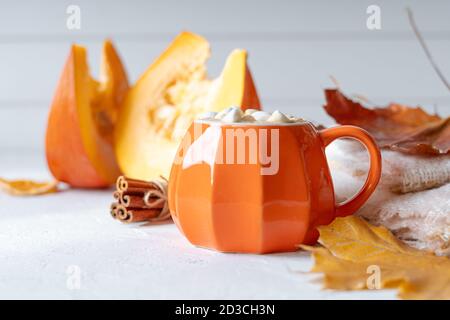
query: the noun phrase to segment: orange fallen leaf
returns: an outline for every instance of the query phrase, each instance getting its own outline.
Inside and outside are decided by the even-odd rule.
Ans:
[[[369,109],[343,95],[339,90],[333,89],[325,90],[326,103],[324,107],[328,114],[335,119],[337,123],[341,124],[354,125],[364,128],[372,134],[380,147],[395,150],[406,153],[417,154],[440,155],[450,153],[450,117],[444,119],[436,115],[430,115],[422,109],[418,107],[414,108],[398,104],[391,104],[386,107]]]
[[[312,272],[319,272],[324,274],[324,286],[331,289],[346,290],[397,288],[399,292],[399,297],[406,299],[450,299],[450,259],[446,257],[438,257],[431,253],[412,248],[399,241],[386,227],[375,227],[359,217],[350,216],[343,218],[338,218],[329,225],[319,227],[320,236],[319,242],[323,247],[300,246],[305,249],[312,252],[315,262]]]
[[[44,182],[39,182],[28,180],[8,180],[0,178],[0,189],[4,191],[9,194],[19,196],[26,196],[39,195],[51,193],[58,191],[58,181]]]

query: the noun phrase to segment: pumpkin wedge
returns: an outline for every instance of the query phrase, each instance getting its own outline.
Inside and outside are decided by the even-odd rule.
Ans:
[[[46,152],[48,167],[57,180],[65,182],[74,187],[83,187],[87,188],[104,187],[111,185],[120,174],[119,168],[116,162],[113,146],[114,129],[118,111],[128,90],[128,82],[126,72],[116,51],[110,41],[105,41],[102,52],[102,59],[100,71],[100,82],[93,79],[90,74],[87,59],[86,48],[76,45],[72,46],[57,87],[52,103],[48,121],[46,137]]]
[[[202,37],[188,32],[184,32],[178,35],[175,39],[156,61],[150,66],[128,93],[118,119],[115,135],[115,148],[117,160],[122,171],[128,177],[146,180],[152,179],[161,175],[168,178],[172,162],[181,139],[192,122],[199,114],[209,111],[219,111],[232,105],[241,107],[242,109],[253,108],[259,109],[260,104],[250,71],[247,65],[247,54],[245,50],[235,49],[228,57],[221,75],[214,80],[208,79],[205,65],[210,53],[209,43]]]

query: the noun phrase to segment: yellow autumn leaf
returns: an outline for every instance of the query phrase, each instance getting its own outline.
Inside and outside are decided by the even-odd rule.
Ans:
[[[364,220],[354,216],[338,218],[329,225],[319,227],[320,236],[319,242],[323,247],[300,246],[305,249],[312,252],[315,262],[312,272],[319,272],[324,274],[324,288],[344,290],[380,289],[385,288],[398,288],[400,298],[407,299],[450,299],[450,259],[446,257],[439,257],[431,253],[412,248],[399,241],[386,227],[375,227]]]
[[[38,182],[30,180],[7,180],[0,177],[0,189],[9,194],[19,196],[26,196],[39,195],[56,192],[58,189],[57,187],[58,183],[57,181],[43,182]]]

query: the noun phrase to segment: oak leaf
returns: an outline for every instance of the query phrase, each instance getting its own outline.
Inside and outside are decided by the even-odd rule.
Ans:
[[[326,104],[324,106],[327,113],[334,118],[337,123],[348,125],[355,125],[363,128],[370,132],[377,142],[380,147],[395,150],[406,153],[414,154],[441,155],[450,153],[450,116],[444,119],[437,115],[430,115],[419,107],[414,108],[398,104],[391,104],[386,107],[369,109],[343,95],[339,90],[335,89],[325,89]]]
[[[320,236],[319,242],[323,247],[319,246],[315,247],[305,246],[300,247],[312,252],[315,262],[312,272],[319,272],[324,274],[324,286],[331,289],[346,290],[378,289],[385,288],[398,288],[399,297],[406,299],[450,299],[450,259],[446,257],[439,257],[431,253],[412,248],[397,239],[389,230],[382,226],[378,227],[371,225],[360,217],[351,216],[343,218],[338,218],[329,225],[319,227]],[[379,276],[378,281],[372,275]]]
[[[43,182],[39,182],[28,180],[8,180],[0,178],[0,189],[4,191],[9,194],[19,196],[26,196],[39,195],[51,193],[58,191],[58,181]]]

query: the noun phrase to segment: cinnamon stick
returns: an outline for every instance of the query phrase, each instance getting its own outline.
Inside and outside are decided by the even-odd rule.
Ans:
[[[151,191],[146,192],[142,192],[140,195],[138,194],[129,193],[128,191],[121,192],[117,191],[114,195],[115,199],[117,199],[118,203],[128,208],[155,208],[162,209],[166,201],[160,197],[152,196],[154,193]]]
[[[124,176],[120,176],[117,180],[116,185],[117,190],[120,191],[124,191],[129,190],[127,191],[135,190],[139,191],[141,189],[148,189],[149,187],[150,182],[134,179],[129,178]]]
[[[115,202],[116,203],[112,203],[110,209],[110,213],[112,217],[116,219],[117,217],[117,209],[119,204]]]
[[[170,213],[168,209],[167,198],[167,180],[144,181],[135,179],[131,179],[121,175],[116,182],[116,190],[113,194],[115,201],[111,206],[110,210],[112,217],[126,223],[144,221],[158,221],[165,220],[170,218]]]
[[[117,218],[122,222],[128,223],[133,222],[138,222],[150,220],[155,218],[160,214],[161,210],[159,209],[133,209],[129,210],[129,209],[121,205],[117,205]]]

